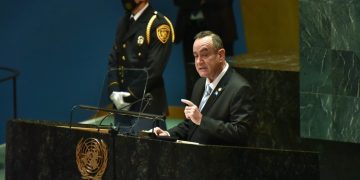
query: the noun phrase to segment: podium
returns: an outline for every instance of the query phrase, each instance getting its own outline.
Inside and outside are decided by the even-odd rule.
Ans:
[[[71,130],[67,124],[41,121],[10,120],[7,125],[6,168],[6,179],[57,179],[62,180],[77,179],[165,179],[245,179],[319,179],[318,153],[312,152],[252,148],[248,147],[243,147],[185,144],[154,139],[109,134],[108,129],[99,129],[94,126],[73,124]]]

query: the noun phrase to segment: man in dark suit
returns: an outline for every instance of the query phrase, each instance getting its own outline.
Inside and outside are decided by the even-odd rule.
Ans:
[[[246,145],[249,133],[253,126],[255,113],[253,105],[254,103],[254,94],[252,89],[247,80],[240,75],[233,69],[228,64],[225,60],[225,50],[219,36],[210,31],[204,31],[199,33],[195,37],[195,41],[193,47],[193,52],[195,59],[195,66],[197,71],[201,78],[196,83],[193,90],[191,101],[182,99],[186,106],[184,111],[186,120],[168,131],[165,131],[158,127],[154,128],[155,134],[159,136],[169,136],[184,140],[196,142],[203,144],[230,145]]]
[[[185,70],[186,80],[186,98],[190,98],[192,89],[194,84],[198,78],[198,76],[194,68],[192,51],[193,37],[199,32],[205,30],[210,30],[217,34],[222,38],[224,46],[227,52],[226,56],[233,56],[234,52],[233,48],[234,42],[237,38],[236,25],[233,10],[233,0],[174,0],[174,4],[178,7],[178,10],[175,27],[176,35],[175,43],[183,42],[183,50]]]
[[[164,81],[162,76],[170,54],[172,43],[175,39],[173,27],[169,19],[160,13],[154,10],[149,4],[148,0],[122,0],[123,6],[126,11],[125,15],[120,22],[117,30],[114,44],[109,59],[108,88],[110,97],[117,109],[125,109],[130,105],[130,111],[138,111],[162,116],[167,114],[167,100],[164,85]],[[126,127],[130,127],[129,131],[136,132],[145,129],[151,129],[153,126],[153,122],[145,119],[136,120],[129,118],[121,117],[117,118],[119,126]],[[145,69],[147,73],[143,71],[132,71],[127,69]],[[160,121],[160,127],[166,128],[165,123]],[[146,93],[149,98],[145,98],[146,102],[141,101]]]

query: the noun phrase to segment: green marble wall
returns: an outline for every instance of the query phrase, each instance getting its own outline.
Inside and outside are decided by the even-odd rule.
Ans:
[[[360,1],[346,0],[300,0],[300,63],[301,67],[300,74],[300,132],[302,137],[345,142],[360,143],[360,46]]]

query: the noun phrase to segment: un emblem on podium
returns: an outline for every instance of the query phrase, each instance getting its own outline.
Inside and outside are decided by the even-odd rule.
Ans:
[[[99,140],[95,138],[86,138],[88,139],[81,138],[77,145],[76,150],[76,161],[78,169],[82,176],[82,179],[91,179],[98,180],[102,179],[102,177],[106,169],[108,160],[108,148],[106,144],[103,140]]]

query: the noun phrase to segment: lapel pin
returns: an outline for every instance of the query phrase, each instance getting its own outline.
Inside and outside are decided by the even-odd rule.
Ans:
[[[216,97],[219,93],[219,92],[223,91],[222,90],[221,86],[220,89],[219,87],[215,93]]]

